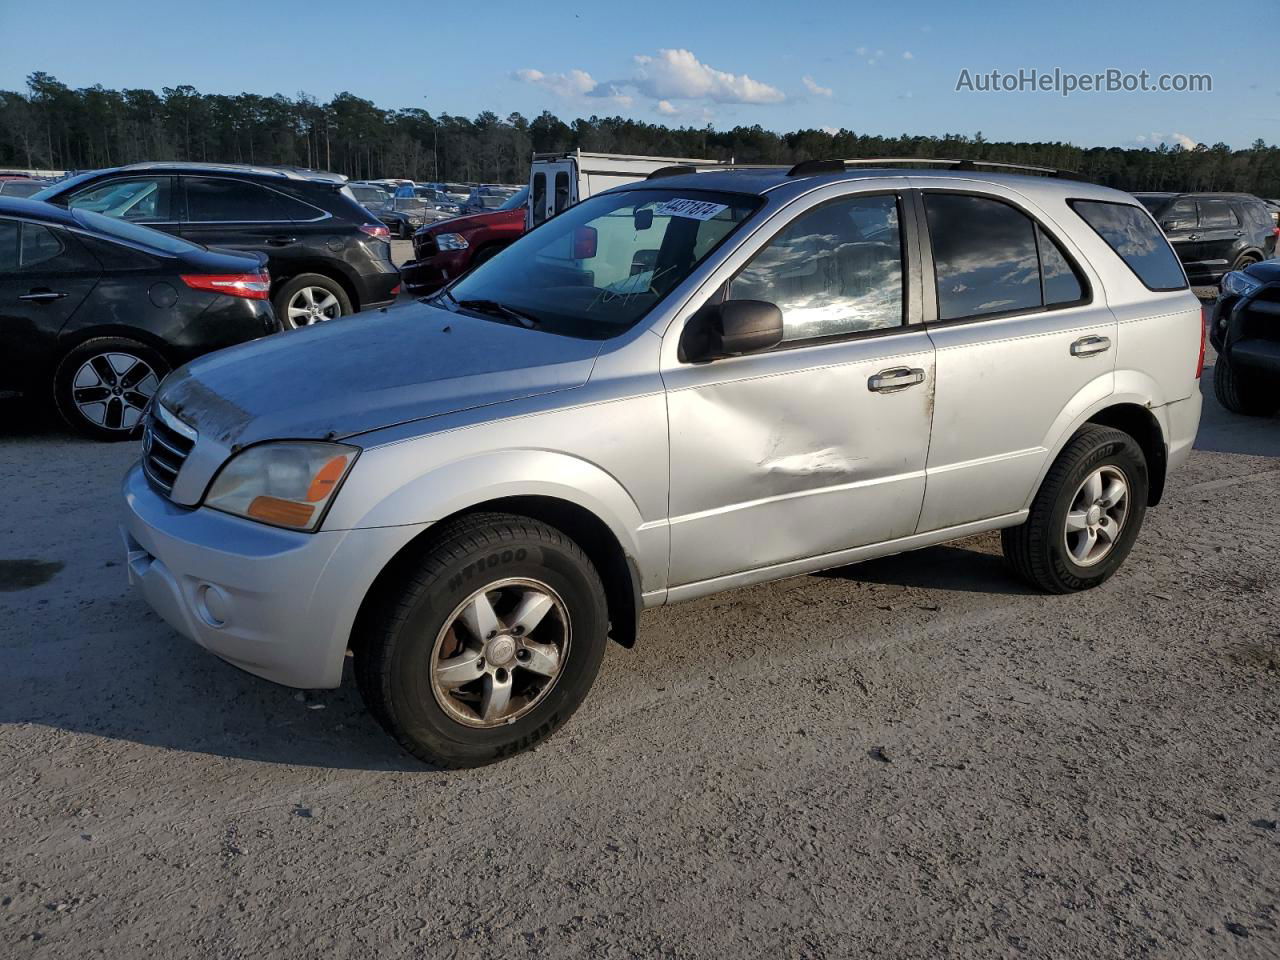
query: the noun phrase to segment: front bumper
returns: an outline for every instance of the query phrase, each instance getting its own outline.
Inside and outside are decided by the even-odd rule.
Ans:
[[[1273,282],[1264,284],[1244,295],[1221,293],[1214,304],[1209,325],[1209,338],[1216,351],[1234,365],[1250,369],[1261,375],[1280,377],[1280,283]]]
[[[122,527],[130,584],[137,585],[150,605],[173,629],[232,664],[269,680],[292,687],[325,688],[339,686],[351,631],[362,600],[384,565],[426,525],[302,533],[278,529],[209,509],[178,507],[154,489],[136,463],[124,478],[125,520]]]
[[[406,287],[415,292],[431,292],[442,287],[468,270],[472,251],[468,248],[461,250],[439,251],[432,255],[406,262],[400,270]]]

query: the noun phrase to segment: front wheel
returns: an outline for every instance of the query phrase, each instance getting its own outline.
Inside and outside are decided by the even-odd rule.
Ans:
[[[478,514],[450,523],[424,552],[408,561],[374,599],[377,608],[354,639],[356,680],[365,703],[383,727],[409,751],[427,762],[448,767],[476,767],[530,748],[556,731],[582,703],[599,669],[606,642],[608,619],[604,588],[593,565],[577,545],[557,529],[527,518],[498,514]]]
[[[1128,433],[1097,425],[1086,425],[1073,437],[1054,462],[1034,500],[1026,523],[1001,531],[1004,556],[1015,573],[1030,584],[1051,593],[1067,593],[1096,587],[1112,576],[1126,558],[1141,528],[1147,503],[1148,465],[1141,447]]]
[[[1266,382],[1257,376],[1242,371],[1232,365],[1228,358],[1220,354],[1215,362],[1213,377],[1215,396],[1225,409],[1237,414],[1266,417],[1275,414],[1280,407],[1280,387]]]

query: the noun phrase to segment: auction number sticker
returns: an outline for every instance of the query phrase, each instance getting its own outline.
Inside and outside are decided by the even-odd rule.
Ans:
[[[689,218],[704,221],[711,219],[726,209],[727,205],[712,202],[679,198],[674,198],[659,205],[654,211],[656,216],[673,216]]]

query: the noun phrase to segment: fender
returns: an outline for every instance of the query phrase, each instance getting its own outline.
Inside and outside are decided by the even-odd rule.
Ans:
[[[415,472],[414,466],[421,463],[421,445],[410,441],[369,449],[363,453],[324,524],[324,530],[379,527],[434,522],[494,500],[515,497],[541,496],[569,502],[590,512],[607,526],[639,573],[641,590],[646,594],[665,588],[668,554],[668,528],[665,521],[646,522],[633,498],[617,479],[597,465],[579,457],[545,450],[515,448],[469,455]],[[410,476],[409,481],[393,486],[387,482],[390,478]]]
[[[1157,381],[1140,371],[1125,369],[1104,374],[1082,388],[1062,410],[1046,434],[1044,446],[1048,452],[1023,505],[1023,509],[1028,509],[1053,463],[1074,434],[1087,422],[1108,408],[1121,405],[1134,405],[1145,409],[1155,418],[1167,448],[1168,427],[1163,390]],[[1105,383],[1114,377],[1114,386]]]

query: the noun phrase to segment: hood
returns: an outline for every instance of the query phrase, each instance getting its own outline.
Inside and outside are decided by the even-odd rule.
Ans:
[[[1271,259],[1252,264],[1243,271],[1255,279],[1265,283],[1280,281],[1280,259]]]
[[[521,207],[510,210],[502,210],[454,217],[449,222],[447,232],[459,232],[471,229],[489,227],[508,222],[516,222],[523,223],[525,215],[525,208]]]
[[[208,355],[184,366],[165,379],[156,398],[202,434],[230,447],[269,439],[337,439],[396,424],[579,387],[586,382],[603,343],[550,334],[413,302],[270,336]]]

